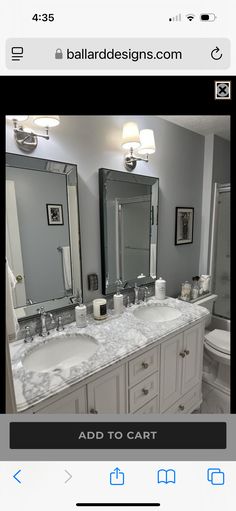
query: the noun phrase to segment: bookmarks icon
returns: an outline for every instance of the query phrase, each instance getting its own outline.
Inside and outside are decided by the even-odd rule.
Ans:
[[[157,473],[157,482],[158,484],[162,483],[166,484],[171,483],[175,484],[176,482],[176,471],[172,469],[166,469],[168,470],[163,469],[159,469]]]

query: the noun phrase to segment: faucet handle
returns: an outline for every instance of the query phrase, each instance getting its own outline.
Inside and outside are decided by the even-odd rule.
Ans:
[[[37,309],[37,311],[40,315],[44,313],[45,311],[45,310],[44,306],[41,306],[41,307]]]
[[[30,329],[27,325],[25,328],[25,336],[24,341],[25,343],[32,342],[33,340],[33,335],[32,337]]]
[[[55,319],[52,313],[48,313],[48,315],[50,318],[51,322],[51,326],[54,326],[55,324]]]
[[[62,318],[60,315],[57,320],[57,326],[56,330],[59,331],[65,330],[64,329],[64,327],[62,323]]]

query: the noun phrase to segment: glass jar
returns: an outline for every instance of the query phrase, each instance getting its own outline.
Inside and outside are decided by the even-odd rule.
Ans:
[[[181,299],[186,301],[190,301],[191,295],[191,284],[187,281],[184,282],[186,283],[182,283],[181,288]]]
[[[191,299],[194,300],[198,298],[199,294],[199,286],[198,282],[199,280],[199,276],[196,276],[192,278],[193,284],[192,283],[191,295]]]
[[[196,281],[195,280],[192,286],[191,293],[191,298],[194,300],[198,298],[199,294],[199,287]]]
[[[200,279],[199,280],[199,295],[205,294],[210,292],[210,282],[211,276],[209,275],[201,275]]]

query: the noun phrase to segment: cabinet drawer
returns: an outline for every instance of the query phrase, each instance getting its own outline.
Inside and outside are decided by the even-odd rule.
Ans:
[[[146,352],[142,355],[129,362],[129,386],[132,386],[141,381],[149,375],[158,370],[159,366],[159,360],[160,346],[152,349]]]
[[[131,413],[137,410],[152,399],[158,393],[159,387],[159,373],[157,372],[145,379],[134,387],[129,390],[129,395],[130,411]]]
[[[165,413],[180,413],[184,414],[187,413],[191,413],[194,409],[194,408],[199,406],[202,400],[201,384],[200,386],[198,385],[199,386],[195,387],[181,398],[171,407],[166,410]]]
[[[150,401],[142,407],[135,412],[134,414],[151,414],[158,413],[159,411],[159,396],[156,396],[155,398]]]

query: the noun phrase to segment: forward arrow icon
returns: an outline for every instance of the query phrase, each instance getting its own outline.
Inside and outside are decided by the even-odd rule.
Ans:
[[[68,477],[67,478],[65,481],[65,485],[72,477],[72,475],[66,470],[64,470],[66,473]]]

